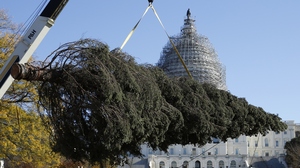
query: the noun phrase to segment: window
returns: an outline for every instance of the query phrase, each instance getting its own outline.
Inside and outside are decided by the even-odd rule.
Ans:
[[[276,142],[275,146],[278,147],[279,147],[279,141],[277,139],[276,141],[275,144]]]
[[[196,148],[192,148],[192,155],[196,155]]]
[[[212,168],[212,161],[207,161],[207,168]]]
[[[219,161],[219,168],[225,168],[225,166],[224,161],[220,160],[222,161]]]
[[[177,163],[174,161],[172,161],[171,164],[171,168],[177,168]]]
[[[268,139],[269,138],[265,138],[265,147],[268,147],[269,146]]]
[[[202,148],[202,154],[205,155],[205,148]]]
[[[236,168],[236,161],[232,160],[230,164],[230,168]]]
[[[235,150],[235,154],[238,155],[239,153],[239,149],[237,147]]]
[[[208,155],[211,155],[211,152],[208,152]]]
[[[183,164],[182,168],[188,168],[188,161],[184,161]]]
[[[213,143],[220,143],[220,139],[216,138],[214,138],[212,139]]]
[[[201,162],[200,161],[196,161],[195,164],[195,168],[201,168]]]
[[[186,155],[187,153],[187,149],[185,148],[183,148],[183,154]]]
[[[173,155],[174,153],[174,148],[170,148],[170,155]]]
[[[259,146],[258,145],[258,141],[255,141],[255,147]]]
[[[266,151],[265,156],[269,156],[269,152],[267,152]]]
[[[235,141],[236,143],[239,142],[238,138],[235,138]]]
[[[159,164],[159,168],[165,168],[165,164],[162,160]]]
[[[247,141],[247,146],[250,147],[250,143],[251,142]]]
[[[287,131],[284,131],[284,134],[287,134]]]
[[[213,154],[218,155],[218,148],[215,148],[215,153]]]

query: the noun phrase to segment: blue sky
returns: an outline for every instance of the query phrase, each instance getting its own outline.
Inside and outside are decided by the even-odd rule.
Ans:
[[[154,0],[153,4],[169,35],[177,35],[180,31],[187,9],[190,8],[193,17],[196,21],[198,33],[208,37],[218,54],[221,62],[226,66],[227,86],[230,92],[239,97],[245,97],[250,104],[261,107],[268,112],[277,114],[284,120],[293,120],[297,123],[300,123],[299,97],[300,93],[300,45],[300,0],[232,0],[228,1],[220,0]],[[120,47],[128,34],[144,12],[148,4],[148,0],[114,0],[106,1],[94,0],[82,1],[70,0],[65,8],[59,16],[55,23],[34,54],[37,60],[42,60],[54,50],[62,44],[82,38],[95,38],[108,44],[111,49]],[[161,50],[168,40],[163,29],[150,9],[123,50],[136,58],[137,62],[155,64],[159,59]],[[5,9],[15,23],[24,23],[33,12],[42,0],[34,1],[6,0],[0,0],[1,4],[0,8]]]

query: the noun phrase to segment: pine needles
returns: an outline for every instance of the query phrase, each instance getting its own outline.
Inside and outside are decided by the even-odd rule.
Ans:
[[[70,158],[77,160],[87,160],[93,164],[102,160],[109,160],[118,164],[130,154],[140,156],[140,146],[145,143],[155,149],[166,150],[170,144],[191,144],[203,145],[211,141],[213,137],[226,141],[227,138],[236,138],[242,134],[247,135],[265,134],[268,130],[281,131],[287,128],[278,116],[266,112],[261,108],[251,105],[244,99],[235,96],[226,91],[220,90],[208,84],[201,84],[189,78],[168,78],[162,70],[157,67],[149,65],[138,65],[130,55],[114,50],[109,52],[109,47],[101,42],[91,39],[84,39],[63,45],[51,54],[52,61],[43,67],[51,74],[39,86],[40,103],[47,111],[53,133],[53,149]]]

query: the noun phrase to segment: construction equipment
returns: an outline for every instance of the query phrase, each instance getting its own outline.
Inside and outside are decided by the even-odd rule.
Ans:
[[[27,31],[25,33],[21,40],[17,44],[14,51],[8,59],[5,64],[0,71],[0,100],[15,79],[11,76],[11,67],[17,62],[21,64],[27,63],[32,55],[53,25],[55,20],[68,2],[68,0],[50,0],[41,13],[34,21]]]

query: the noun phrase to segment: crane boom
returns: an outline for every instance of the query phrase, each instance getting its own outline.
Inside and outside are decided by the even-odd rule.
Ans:
[[[17,44],[14,51],[5,63],[5,65],[1,68],[0,73],[0,80],[1,78],[0,87],[0,100],[15,79],[10,75],[11,68],[13,64],[17,62],[21,63],[27,63],[32,55],[53,25],[55,20],[59,14],[65,6],[69,0],[50,0],[44,9],[39,16],[38,16],[19,42]]]

